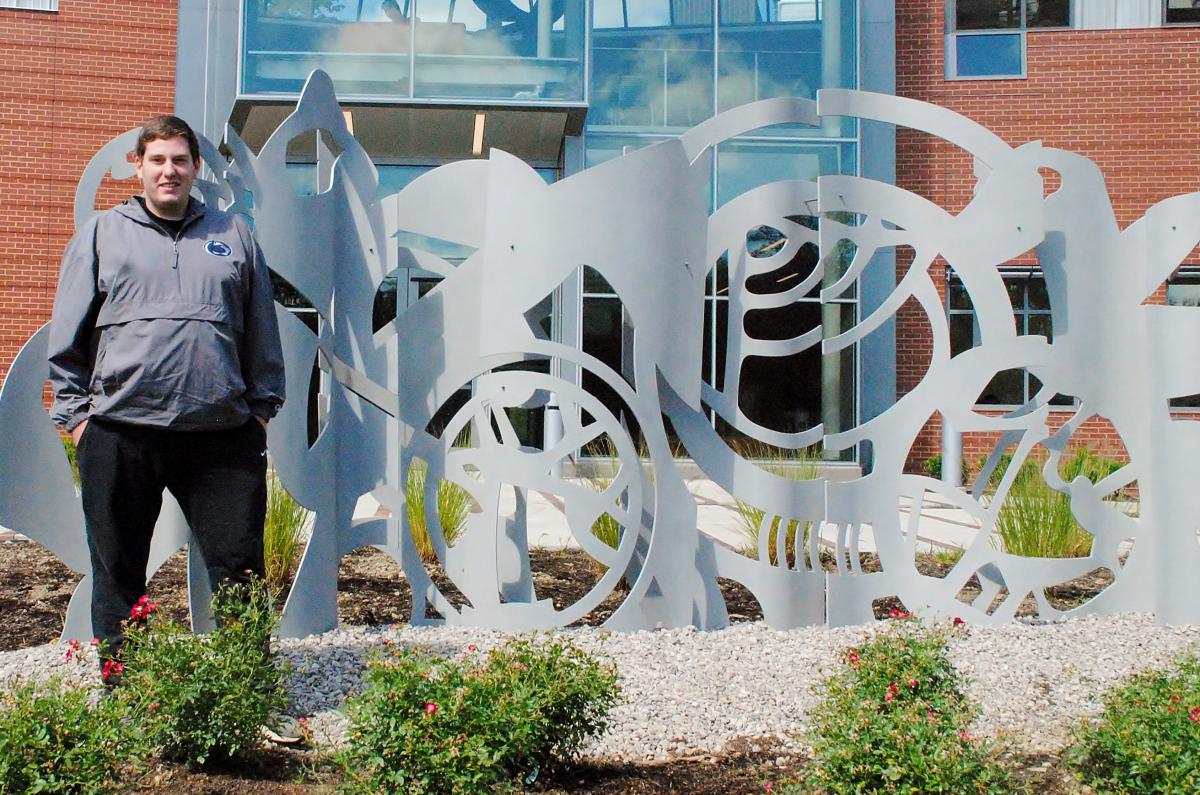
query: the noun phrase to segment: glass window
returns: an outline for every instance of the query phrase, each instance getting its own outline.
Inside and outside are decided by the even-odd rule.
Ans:
[[[454,0],[419,0],[416,9],[414,96],[436,98],[500,98],[566,100],[582,99],[584,29],[586,23],[585,0],[567,0],[539,5],[532,0],[493,0],[487,3],[461,2]]]
[[[684,129],[702,122],[713,114],[714,27],[711,2],[694,2],[675,0],[671,3],[624,0],[619,14],[613,10],[597,20],[593,34],[591,96],[588,125],[591,129],[598,126]],[[673,7],[679,7],[680,13],[672,16]]]
[[[846,0],[825,0],[821,2],[781,4],[759,0],[719,0],[718,109],[722,111],[756,100],[786,96],[814,97],[817,89],[823,87],[852,87],[855,80],[854,36],[856,3]]]
[[[589,128],[604,126],[681,129],[695,125],[715,113],[761,99],[786,96],[813,97],[820,87],[853,87],[856,83],[856,5],[852,0],[595,0]],[[819,135],[845,135],[836,120],[830,120]]]
[[[594,17],[590,105],[585,138],[587,168],[668,138],[722,111],[759,99],[791,95],[812,96],[820,86],[856,87],[857,3],[852,0],[593,0]],[[826,357],[818,344],[792,356],[756,357],[742,363],[738,400],[749,418],[777,431],[796,432],[823,422],[830,431],[851,427],[855,421],[857,351],[852,348]],[[720,144],[712,165],[708,196],[714,207],[766,183],[784,179],[812,180],[823,174],[857,174],[857,126],[832,122],[820,127],[776,126]],[[826,338],[853,325],[858,309],[854,289],[836,302],[820,304],[819,289],[783,308],[752,312],[736,320],[729,318],[729,256],[711,264],[706,286],[701,378],[723,390],[729,327],[738,325],[761,339],[789,339],[818,327]],[[620,300],[601,279],[584,270],[582,333],[584,348],[619,370],[626,350]],[[758,274],[747,281],[747,289],[757,293],[781,292],[811,272],[819,258],[814,245],[802,246],[790,262],[769,274]],[[745,231],[749,256],[763,256],[786,242],[782,231],[766,225]],[[815,230],[815,208],[798,207],[791,221]],[[715,415],[712,425],[728,440],[740,435]]]
[[[245,93],[298,93],[312,70],[320,67],[329,73],[340,95],[385,95],[408,96],[410,92],[409,69],[411,26],[407,20],[412,0],[371,0],[361,3],[338,0],[246,0],[242,88]]]
[[[1045,281],[1040,273],[1023,270],[1005,274],[1005,286],[1013,308],[1015,329],[1018,334],[1041,336],[1049,341],[1053,340],[1051,307]],[[980,345],[979,330],[970,296],[962,283],[951,273],[948,278],[947,297],[952,357]],[[1018,406],[1033,398],[1042,385],[1037,377],[1024,368],[1015,368],[997,372],[978,399],[978,405]],[[1050,399],[1051,405],[1072,405],[1072,397],[1059,394]]]
[[[979,35],[962,35],[955,37],[953,45],[955,49],[955,77],[1018,77],[1024,75],[1024,39],[1021,33],[1001,34],[988,33]]]
[[[849,144],[760,140],[737,140],[719,145],[717,157],[717,206],[723,205],[733,198],[761,185],[784,179],[813,180],[824,174],[856,174],[855,145]]]
[[[581,101],[583,97],[584,44],[586,37],[586,0],[560,0],[546,5],[544,14],[532,0],[493,0],[487,3],[433,0],[246,0],[242,92],[251,94],[298,93],[311,70],[321,68],[331,75],[340,97],[439,98]]]
[[[58,11],[58,0],[0,0],[0,8],[7,8],[28,10],[51,11]]]
[[[1190,270],[1176,276],[1168,282],[1166,292],[1166,303],[1171,306],[1200,307],[1200,270]],[[1191,395],[1170,399],[1170,408],[1177,408],[1200,409],[1200,395]]]
[[[954,5],[953,26],[955,30],[992,30],[1037,27],[1070,27],[1070,0],[956,0]]]
[[[947,20],[946,72],[947,78],[1002,78],[1023,77],[1025,73],[1025,31],[1031,28],[1066,27],[1071,26],[1071,0],[954,0],[952,11]]]
[[[954,11],[954,29],[959,30],[989,30],[1021,27],[1021,0],[956,0]]]
[[[1042,27],[1071,27],[1070,0],[1026,0],[1025,11],[1026,17],[1025,26],[1029,28]]]
[[[1164,20],[1167,24],[1192,23],[1200,23],[1200,3],[1196,0],[1165,0]]]

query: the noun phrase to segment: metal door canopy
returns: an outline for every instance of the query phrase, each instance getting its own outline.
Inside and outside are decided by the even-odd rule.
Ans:
[[[1188,476],[1200,446],[1200,424],[1171,417],[1170,398],[1200,393],[1200,310],[1145,303],[1200,242],[1200,192],[1167,199],[1122,231],[1114,219],[1100,170],[1086,157],[1031,142],[1015,148],[964,116],[915,100],[846,90],[821,90],[815,99],[768,99],[721,114],[682,134],[548,185],[529,167],[503,151],[431,170],[398,193],[381,196],[376,169],[348,129],[327,75],[313,72],[295,110],[256,155],[227,129],[228,160],[205,140],[202,154],[214,177],[197,188],[206,199],[251,217],[268,262],[321,315],[317,334],[279,305],[290,400],[269,429],[269,447],[283,485],[315,516],[312,534],[284,608],[282,634],[298,637],[336,627],[336,577],[341,556],[370,544],[394,556],[412,588],[412,621],[519,629],[559,627],[582,619],[624,583],[622,600],[605,625],[620,630],[690,625],[718,629],[729,622],[716,578],[734,579],[754,593],[772,627],[869,622],[875,600],[895,596],[917,614],[1008,622],[1028,595],[1042,618],[1059,617],[1045,589],[1104,568],[1113,584],[1067,614],[1152,610],[1163,623],[1200,620],[1200,493]],[[763,184],[709,213],[708,176],[716,145],[773,123],[818,125],[826,115],[884,122],[934,135],[972,155],[976,181],[973,199],[957,214],[896,186],[845,174]],[[754,422],[738,400],[741,369],[747,358],[841,352],[865,340],[911,301],[925,311],[933,350],[923,379],[883,414],[846,430],[814,426],[789,433]],[[90,584],[81,508],[59,440],[43,408],[45,333],[23,346],[0,393],[0,523],[36,539],[84,577],[69,609],[64,637],[91,638],[87,607]],[[629,362],[618,372],[572,343],[546,339],[536,312],[586,264],[606,280],[622,303]],[[994,531],[1026,460],[1091,537],[1090,553],[1074,558],[1033,558],[1007,553]],[[758,339],[744,332],[747,312],[786,307],[814,291],[828,305],[901,246],[913,260],[886,300],[837,334],[816,327],[789,339]],[[560,501],[575,541],[597,564],[593,587],[571,605],[538,598],[527,548],[527,497],[533,490]],[[970,492],[903,470],[913,444],[928,420],[941,416],[960,431],[994,434],[996,447]],[[714,483],[761,513],[757,546],[740,552],[716,542],[697,527],[696,505],[675,462],[664,417],[693,460]],[[790,479],[741,455],[716,434],[711,414],[785,458],[816,444],[831,453],[870,443],[872,471],[850,482]],[[958,507],[980,528],[945,578],[923,576],[916,567],[919,507],[931,500]],[[1051,302],[1052,338],[1016,333],[1001,266],[1034,250]],[[1123,465],[1098,481],[1061,478],[1059,465],[1080,425],[1094,416],[1111,422],[1124,449]],[[728,267],[729,331],[721,386],[700,380],[705,283],[720,259]],[[951,266],[974,305],[980,344],[952,357],[946,310],[930,271],[939,257]],[[383,328],[371,327],[375,296],[385,277],[403,265],[439,274],[443,281]],[[124,177],[135,130],[101,148],[83,175],[76,201],[76,224],[88,218],[102,176]],[[430,548],[458,593],[439,590],[416,550],[405,495],[412,466],[425,467],[424,512]],[[997,373],[1025,369],[1043,385],[1025,405],[998,415],[976,411],[976,398]],[[319,194],[298,196],[286,172],[287,143],[322,129]],[[553,399],[563,414],[562,434],[543,450],[521,445],[509,410],[543,406]],[[561,477],[561,463],[582,447],[608,449],[614,470],[598,485]],[[821,252],[812,272],[781,292],[753,288],[813,244]],[[161,518],[147,577],[189,537],[176,507]],[[436,506],[445,482],[465,491],[471,510],[457,535],[442,528]],[[193,620],[203,628],[208,585],[194,553],[191,568]],[[317,436],[309,445],[309,389],[315,362],[323,373]],[[765,225],[782,233],[774,251],[750,251],[746,234]],[[391,510],[391,518],[353,519],[356,502],[367,493]],[[879,571],[862,570],[861,529],[872,527]],[[1065,424],[1050,423],[1051,397],[1074,396]],[[1136,484],[1141,503],[1134,515],[1110,498]],[[823,567],[818,528],[834,533],[833,563]],[[1013,456],[990,496],[984,488],[1006,450]],[[471,253],[460,261],[439,256],[449,242]],[[504,489],[516,494],[515,515],[499,510]],[[606,542],[593,532],[602,518],[617,532]],[[1046,172],[1057,174],[1059,189],[1045,195]],[[903,523],[896,508],[903,500],[912,505]],[[972,577],[980,593],[962,601]]]

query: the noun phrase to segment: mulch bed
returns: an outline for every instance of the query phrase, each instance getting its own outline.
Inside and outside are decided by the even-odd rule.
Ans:
[[[765,783],[776,783],[799,770],[805,758],[782,751],[777,742],[757,740],[733,742],[720,756],[680,759],[658,764],[582,764],[556,773],[533,784],[529,791],[557,795],[582,792],[597,795],[668,793],[720,794],[763,793]],[[0,623],[0,651],[51,643],[59,637],[66,608],[79,577],[38,544],[28,542],[0,542],[0,607],[6,619]],[[336,777],[328,762],[310,752],[273,748],[235,770],[211,770],[201,773],[166,765],[150,773],[139,791],[158,793],[272,795],[334,792]],[[345,624],[383,625],[409,621],[410,592],[398,566],[388,555],[368,547],[345,556],[339,571],[338,619]],[[588,591],[601,572],[580,550],[531,550],[531,564],[538,598],[552,598],[558,608],[575,601]],[[186,561],[181,553],[169,560],[150,582],[150,591],[166,615],[185,622],[187,615]],[[1036,793],[1080,793],[1055,757],[1030,757],[1014,760],[1023,778]],[[1088,599],[1112,581],[1104,571],[1047,591],[1057,607],[1066,607]],[[761,620],[761,608],[746,588],[724,579],[720,583],[732,621]],[[579,623],[597,625],[603,623],[626,595],[617,591]],[[918,570],[929,576],[945,576],[951,564],[929,558],[918,560]],[[878,618],[886,618],[891,609],[903,609],[897,600],[879,600],[874,607]],[[456,591],[439,571],[431,571],[434,580],[453,601]],[[878,561],[870,554],[861,559],[865,571],[878,570]],[[1020,612],[1028,613],[1032,604],[1025,604]],[[972,597],[969,587],[960,598]]]

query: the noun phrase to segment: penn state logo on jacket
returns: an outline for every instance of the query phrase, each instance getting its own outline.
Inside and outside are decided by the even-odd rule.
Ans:
[[[229,257],[232,253],[232,248],[227,244],[218,240],[210,240],[205,245],[205,250],[212,255],[222,257]]]

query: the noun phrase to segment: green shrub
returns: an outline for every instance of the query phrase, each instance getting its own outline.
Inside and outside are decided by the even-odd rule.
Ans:
[[[1105,695],[1103,712],[1098,721],[1083,725],[1076,731],[1075,742],[1066,752],[1067,761],[1082,781],[1101,792],[1128,793],[1200,793],[1200,659],[1194,653],[1180,660],[1170,671],[1142,673]]]
[[[428,466],[424,461],[415,458],[409,467],[406,485],[406,507],[411,534],[418,553],[424,562],[433,562],[436,557],[429,535],[425,511],[425,489]],[[447,480],[440,480],[437,490],[437,513],[446,545],[453,545],[464,528],[472,502],[471,498],[465,489]]]
[[[592,457],[592,473],[583,478],[583,484],[592,491],[602,494],[610,488],[618,473],[621,465],[619,453],[614,442],[606,433],[602,438],[593,442],[586,450],[587,454]],[[592,534],[611,548],[616,549],[619,545],[623,527],[610,513],[603,513],[594,522],[591,529]]]
[[[1038,466],[1021,466],[1006,496],[996,521],[995,531],[1004,551],[1014,555],[1033,557],[1083,557],[1091,552],[1092,536],[1077,523],[1071,511],[1069,496],[1050,487],[1043,479]]]
[[[197,636],[176,622],[154,615],[127,623],[125,644],[120,654],[124,667],[121,686],[116,691],[118,698],[127,704],[141,732],[166,758],[198,766],[242,756],[259,745],[261,728],[287,706],[284,684],[286,672],[270,649],[270,635],[277,622],[267,591],[259,582],[248,586],[228,586],[217,591],[211,607],[219,626],[207,635]]]
[[[264,551],[266,583],[273,595],[280,595],[290,580],[299,561],[303,548],[305,527],[310,513],[292,497],[276,476],[272,475],[268,480],[267,507],[264,526]]]
[[[1014,791],[1014,783],[1005,769],[994,759],[992,748],[970,736],[969,728],[978,708],[966,698],[963,683],[946,655],[946,637],[953,629],[932,630],[911,619],[898,621],[846,654],[846,668],[824,681],[825,697],[811,715],[806,739],[813,747],[813,761],[797,780],[785,786],[784,792],[973,793],[1006,793]]]
[[[123,784],[135,776],[146,756],[146,749],[138,735],[122,723],[122,707],[112,699],[102,699],[94,703],[94,695],[83,689],[65,689],[56,681],[45,684],[23,684],[0,696],[0,793],[54,792],[59,793],[98,793],[127,791]]]
[[[743,444],[738,451],[739,455],[755,460],[759,467],[773,474],[792,480],[812,480],[822,476],[823,455],[820,445],[796,450],[786,450],[761,444]],[[778,559],[777,548],[779,532],[786,532],[785,545],[788,559],[785,564],[790,568],[795,568],[795,557],[798,543],[805,564],[811,567],[818,565],[808,559],[807,550],[812,523],[772,516],[767,526],[768,533],[769,563],[776,566],[783,565]],[[766,515],[763,510],[735,497],[734,502],[739,529],[744,539],[742,554],[758,558],[760,537]]]
[[[942,476],[942,455],[938,453],[931,456],[925,460],[922,466],[923,473],[927,476],[936,480],[940,480]],[[965,460],[960,461],[960,484],[969,484],[971,476],[970,469]]]
[[[71,469],[74,482],[77,489],[80,487],[80,478],[77,459],[77,450],[73,440],[70,436],[62,436],[62,443]]]
[[[418,650],[398,650],[369,664],[366,691],[349,702],[350,744],[337,758],[346,776],[344,791],[352,793],[481,793],[522,780],[531,781],[542,770],[576,755],[586,740],[606,730],[608,713],[619,697],[618,675],[610,663],[602,662],[564,641],[514,640],[484,655],[472,654],[459,661],[429,656]]]
[[[1032,557],[1082,557],[1091,553],[1092,535],[1075,520],[1071,510],[1069,495],[1051,488],[1043,479],[1041,462],[1029,459],[1022,464],[1015,477],[997,518],[996,533],[1005,551],[1011,554]],[[1060,461],[1059,474],[1067,484],[1082,475],[1095,483],[1120,468],[1122,463],[1081,448]],[[1005,453],[989,481],[989,487],[994,488],[1011,462],[1011,455]]]

